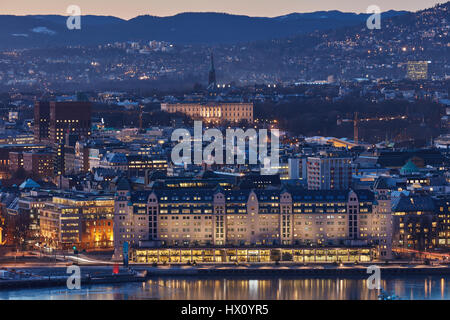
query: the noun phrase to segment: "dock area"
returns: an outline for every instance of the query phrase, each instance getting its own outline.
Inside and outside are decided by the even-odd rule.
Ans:
[[[298,278],[316,277],[333,278],[355,278],[366,279],[369,275],[367,267],[372,264],[360,264],[356,265],[350,264],[341,265],[325,264],[320,265],[284,264],[276,265],[272,264],[218,265],[214,264],[186,265],[133,265],[131,269],[120,267],[120,272],[114,275],[112,266],[81,266],[81,285],[112,284],[138,282],[143,282],[149,279],[161,277],[212,277],[217,278],[244,277],[267,278],[279,276]],[[0,279],[0,290],[54,287],[65,287],[70,274],[66,274],[66,267],[56,266],[42,267],[33,267],[12,269],[17,274],[13,277]],[[382,278],[410,276],[443,276],[450,277],[450,265],[400,264],[379,264]]]
[[[37,288],[50,287],[56,287],[67,286],[67,282],[69,275],[60,275],[59,269],[56,275],[40,275],[28,273],[22,273],[18,276],[16,275],[10,279],[6,278],[0,279],[0,290],[15,289]],[[80,277],[80,281],[82,286],[88,285],[105,284],[125,283],[134,282],[141,282],[146,280],[146,273],[133,273],[125,272],[117,274],[113,274],[105,272],[96,272],[95,274],[83,273]],[[55,268],[48,268],[53,270]]]
[[[161,266],[155,267],[147,266],[134,267],[138,270],[146,270],[148,277],[169,276],[259,276],[268,277],[278,275],[300,277],[322,276],[327,277],[355,277],[366,278],[370,275],[367,272],[368,265],[350,265],[344,266],[322,265],[310,265],[306,266],[300,265],[283,265],[277,266],[271,265],[221,266]],[[382,277],[394,276],[435,275],[446,275],[450,276],[450,266],[446,265],[431,266],[425,265],[379,265]]]

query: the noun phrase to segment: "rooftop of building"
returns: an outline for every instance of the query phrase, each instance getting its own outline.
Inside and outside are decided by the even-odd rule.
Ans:
[[[282,188],[271,190],[249,189],[225,190],[219,186],[215,189],[187,188],[157,189],[141,191],[131,191],[131,203],[146,203],[153,192],[157,197],[159,203],[169,202],[209,202],[213,201],[215,195],[222,193],[226,202],[247,202],[252,192],[255,194],[259,202],[278,202],[281,198],[281,194],[286,192],[292,195],[292,201],[311,202],[348,202],[352,190],[306,190],[302,188],[290,188],[286,189]],[[359,202],[371,202],[375,201],[375,194],[369,190],[355,190]]]
[[[225,104],[248,105],[254,106],[252,102],[244,102],[238,99],[226,98],[219,99],[215,98],[217,99],[205,99],[193,101],[191,100],[180,100],[167,102],[163,102],[162,104],[173,105],[184,105],[193,104],[205,106],[212,106],[210,107],[219,106]]]
[[[419,211],[424,212],[431,212],[435,210],[435,204],[432,197],[428,195],[405,195],[401,194],[400,196],[392,199],[392,210],[395,212],[415,212]]]

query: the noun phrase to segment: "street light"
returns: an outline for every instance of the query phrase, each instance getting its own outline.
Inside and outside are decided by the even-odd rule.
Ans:
[[[78,251],[76,246],[74,244],[73,249],[75,256],[76,254],[77,260],[77,264],[78,262]]]

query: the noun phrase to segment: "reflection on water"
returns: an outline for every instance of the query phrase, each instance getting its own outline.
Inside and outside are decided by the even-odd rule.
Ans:
[[[368,290],[365,279],[325,278],[267,278],[263,279],[225,278],[156,278],[143,283],[133,283],[117,285],[94,286],[83,288],[79,290],[70,290],[59,288],[33,289],[6,291],[0,291],[0,299],[104,299],[115,300],[138,299],[168,299],[191,300],[207,300],[214,299],[239,300],[243,299],[260,300],[290,299],[299,300],[337,300],[358,299],[363,300],[372,299],[376,300],[379,293],[378,290]],[[395,294],[406,300],[437,299],[450,299],[450,278],[444,277],[415,277],[413,278],[395,278],[382,280],[382,286],[386,292]]]

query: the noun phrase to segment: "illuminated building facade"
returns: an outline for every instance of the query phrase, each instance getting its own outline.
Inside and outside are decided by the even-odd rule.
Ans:
[[[132,250],[130,260],[136,263],[183,263],[194,262],[203,263],[246,262],[256,262],[267,263],[277,261],[292,261],[300,263],[348,262],[367,262],[372,261],[377,258],[377,254],[376,249],[367,247],[337,247],[315,248],[284,247],[280,248],[268,247],[242,248],[231,247],[215,248],[207,248],[196,247],[192,248],[139,248]]]
[[[144,155],[127,155],[123,153],[112,152],[106,154],[100,161],[98,167],[107,169],[111,169],[123,171],[127,171],[127,170],[131,173],[137,173],[144,172],[147,170],[159,170],[163,171],[167,170],[168,165],[167,160],[163,159],[153,159],[152,157]]]
[[[77,173],[84,173],[89,171],[89,149],[84,142],[77,141],[75,145],[74,152],[74,172]]]
[[[194,119],[200,119],[209,122],[219,123],[224,121],[237,123],[242,121],[246,121],[249,123],[253,123],[253,103],[248,103],[214,102],[210,102],[206,103],[161,103],[161,110],[170,113],[182,113]]]
[[[184,190],[172,189],[131,192],[125,183],[118,185],[115,207],[115,255],[119,259],[124,241],[136,247],[147,241],[157,242],[164,246],[173,247],[217,247],[236,246],[240,248],[260,246],[266,247],[291,246],[308,248],[315,247],[334,247],[350,245],[357,243],[377,248],[380,256],[389,257],[391,248],[391,217],[390,206],[386,204],[381,208],[373,193],[369,191],[309,191],[293,189],[289,191],[245,190]]]
[[[66,133],[76,134],[79,138],[89,138],[91,131],[91,103],[89,102],[73,101],[75,102],[38,102],[35,104],[34,115],[34,135],[36,143],[42,142],[51,144],[64,142]]]
[[[51,201],[51,195],[46,192],[42,192],[31,190],[28,195],[23,193],[18,200],[18,215],[24,217],[28,218],[28,226],[27,241],[32,245],[34,241],[38,241],[40,238],[40,225],[39,210],[43,208],[46,202]]]
[[[15,172],[22,168],[23,170],[23,153],[21,152],[10,152],[9,154],[9,158],[10,170],[13,172]]]
[[[428,77],[428,62],[426,61],[408,61],[407,68],[407,78],[411,80],[426,80]]]
[[[450,199],[449,198],[445,199],[441,199],[436,202],[436,206],[438,214],[439,223],[437,244],[440,248],[444,248],[446,249],[450,248]]]
[[[45,178],[52,177],[54,173],[54,156],[53,152],[48,151],[44,150],[37,151],[23,152],[23,167],[25,171],[31,173],[40,177],[44,179]]]
[[[137,172],[135,173],[142,172],[148,170],[157,170],[166,171],[168,166],[167,160],[163,159],[153,159],[149,156],[141,155],[129,155],[127,157],[128,167],[128,171],[133,172]]]
[[[429,250],[437,246],[439,230],[439,218],[435,211],[435,204],[432,198],[426,195],[413,195],[411,196],[401,196],[393,200],[393,244],[396,248],[411,249],[422,251]]]
[[[8,134],[1,137],[0,138],[0,144],[14,144],[18,145],[33,144],[34,142],[34,136],[31,134],[26,133],[24,134],[19,134],[16,133],[12,134]]]
[[[49,136],[50,116],[50,103],[45,101],[35,102],[34,113],[34,135],[35,143],[48,142],[50,135]]]
[[[307,168],[308,190],[345,190],[350,188],[352,179],[352,158],[343,156],[327,155],[326,156],[308,157],[307,162]]]
[[[49,247],[61,249],[66,248],[71,248],[75,245],[77,248],[90,250],[97,249],[108,249],[113,247],[113,228],[114,198],[111,196],[98,196],[75,194],[70,195],[54,196],[51,201],[45,203],[39,211],[41,241]]]
[[[27,151],[36,150],[40,150],[46,147],[42,145],[28,144],[24,144],[22,145],[0,145],[0,179],[7,179],[12,172],[16,171],[20,168],[23,168],[23,152]],[[11,156],[12,153],[17,153],[16,156]]]

